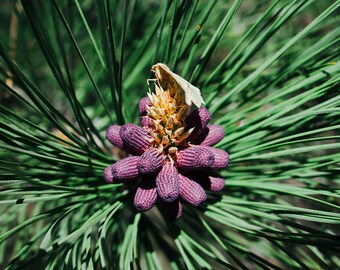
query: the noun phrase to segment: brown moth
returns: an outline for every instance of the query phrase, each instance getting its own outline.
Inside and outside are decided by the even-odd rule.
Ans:
[[[161,63],[156,64],[152,66],[152,71],[155,73],[156,79],[159,83],[167,86],[167,84],[171,85],[173,88],[178,89],[184,93],[185,100],[186,104],[190,106],[193,102],[197,107],[200,107],[204,102],[199,89],[191,84],[183,78],[176,74],[171,71],[165,64]]]

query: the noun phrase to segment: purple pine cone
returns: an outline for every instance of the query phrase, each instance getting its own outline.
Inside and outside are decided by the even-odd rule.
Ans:
[[[165,215],[165,216],[171,220],[178,220],[182,215],[182,205],[180,201],[178,200],[173,201],[175,202],[163,202],[164,209]]]
[[[104,179],[107,183],[119,183],[119,180],[114,178],[113,179],[112,170],[114,164],[111,164],[113,165],[108,166],[104,171],[103,175]]]
[[[112,165],[112,174],[113,178],[116,178],[120,180],[129,179],[138,177],[139,171],[138,173],[137,163],[139,159],[139,156],[132,156],[125,158],[116,162],[116,163]]]
[[[198,206],[199,205],[206,200],[207,197],[205,192],[201,185],[194,180],[192,176],[193,175],[186,174],[188,175],[179,174],[179,176],[180,196],[187,202],[194,206]]]
[[[147,116],[142,116],[140,119],[141,125],[144,127],[152,127],[154,126],[153,122],[151,118]]]
[[[105,135],[107,140],[108,140],[115,146],[123,150],[123,142],[119,134],[120,132],[121,126],[117,125],[112,125],[107,128],[106,133]]]
[[[134,124],[129,123],[122,126],[120,130],[120,137],[122,138],[123,142],[123,147],[125,147],[129,149],[137,154],[141,154],[149,147],[150,143],[151,137],[145,129]]]
[[[138,210],[143,211],[147,211],[151,209],[153,207],[157,200],[157,192],[154,180],[150,181],[152,179],[143,179],[136,191],[134,199],[134,204],[137,209]]]
[[[147,113],[147,109],[150,105],[151,107],[151,102],[148,96],[141,98],[139,102],[139,112],[140,116],[145,116]]]
[[[207,125],[211,118],[211,114],[205,107],[201,107],[193,111],[186,117],[185,122],[186,126],[186,130],[188,130],[194,127],[194,129],[190,136],[186,140],[191,141],[195,139],[202,131]]]
[[[131,123],[126,124],[122,126],[116,125],[109,126],[106,132],[106,138],[115,146],[133,155],[118,161],[104,170],[103,177],[107,183],[120,183],[133,180],[137,181],[137,187],[134,197],[134,205],[138,211],[149,211],[160,197],[165,217],[171,220],[179,219],[182,215],[182,205],[183,201],[195,206],[202,204],[207,198],[205,190],[217,192],[222,190],[225,184],[224,179],[213,170],[228,167],[229,154],[222,150],[211,147],[221,141],[224,136],[224,131],[221,125],[207,125],[211,118],[210,112],[202,106],[188,114],[188,107],[176,108],[176,104],[169,101],[169,106],[164,106],[164,95],[160,104],[155,104],[154,109],[149,97],[143,97],[139,102],[139,111],[141,127]],[[168,119],[163,119],[164,114]],[[133,187],[127,184],[127,188]]]
[[[222,126],[218,125],[208,125],[199,135],[194,141],[195,144],[207,146],[212,146],[214,145],[223,139],[224,135],[225,135]]]
[[[216,148],[205,146],[203,147],[213,153],[214,159],[214,161],[211,167],[213,169],[222,169],[227,167],[228,165],[229,159],[229,155],[226,151]]]
[[[198,146],[196,147],[190,147],[180,151],[177,154],[177,166],[178,168],[194,170],[205,168],[209,168],[213,165],[214,161],[214,155],[210,150],[205,147],[202,147]]]
[[[171,202],[177,199],[179,195],[179,175],[177,170],[171,163],[167,161],[159,173],[156,179],[156,182],[157,192],[163,201],[167,202]]]
[[[138,169],[141,174],[148,174],[153,173],[159,171],[162,167],[164,163],[166,157],[155,148],[152,147],[147,150],[141,155],[137,164]]]

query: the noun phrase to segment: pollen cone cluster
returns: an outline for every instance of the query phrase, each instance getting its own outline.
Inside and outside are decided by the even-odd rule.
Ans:
[[[164,214],[171,219],[179,219],[182,214],[182,201],[197,207],[207,199],[206,190],[217,192],[222,190],[224,186],[224,181],[216,171],[227,167],[229,159],[228,152],[212,147],[224,137],[224,132],[222,127],[218,125],[207,125],[211,117],[208,110],[203,107],[196,109],[189,113],[190,107],[185,103],[183,95],[178,91],[171,89],[164,90],[159,84],[155,86],[155,93],[149,93],[147,97],[142,98],[139,103],[139,112],[142,126],[129,123],[122,126],[112,125],[106,130],[106,138],[115,146],[132,155],[118,161],[104,170],[104,179],[110,183],[123,183],[137,180],[137,187],[134,199],[134,206],[141,211],[150,210],[159,199],[161,201]]]

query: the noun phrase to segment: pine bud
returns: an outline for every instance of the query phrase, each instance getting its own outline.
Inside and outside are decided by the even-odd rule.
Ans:
[[[147,211],[151,209],[156,202],[157,200],[157,192],[155,184],[154,179],[143,179],[143,180],[137,189],[135,195],[134,200],[134,204],[137,209],[138,210],[143,211]]]
[[[107,128],[106,133],[105,135],[107,140],[108,140],[115,146],[123,150],[123,142],[119,134],[120,132],[121,126],[117,125],[112,125]]]
[[[108,166],[104,171],[103,175],[104,179],[107,183],[119,183],[119,180],[114,178],[113,179],[112,170],[114,164],[111,164],[113,165]]]
[[[118,161],[114,164],[112,166],[112,174],[113,178],[116,178],[121,180],[134,178],[138,177],[139,171],[138,173],[137,163],[140,157],[136,156],[131,156]]]
[[[179,177],[177,169],[169,162],[167,161],[159,173],[156,179],[156,185],[158,194],[161,198],[163,200],[167,202],[171,202],[177,199],[179,195]]]
[[[227,167],[228,165],[229,159],[229,155],[226,151],[212,147],[204,146],[208,151],[212,152],[214,157],[214,161],[211,167],[213,169],[222,169]]]
[[[180,151],[177,154],[177,166],[178,168],[195,170],[205,168],[210,168],[214,162],[214,156],[212,152],[208,149],[205,147],[196,146],[198,147],[190,147]]]
[[[162,167],[164,163],[165,157],[163,154],[159,153],[157,149],[156,149],[152,147],[147,150],[141,155],[137,164],[138,169],[141,174],[148,174],[153,173],[159,171]]]
[[[144,127],[152,127],[154,126],[153,122],[151,118],[147,116],[142,116],[140,119],[141,125]]]
[[[185,121],[186,127],[185,125],[186,130],[191,130],[189,129],[194,128],[193,132],[190,135],[186,140],[191,141],[195,139],[202,131],[207,125],[211,118],[211,114],[205,107],[201,107],[193,111],[186,117]]]
[[[225,183],[224,179],[218,174],[213,172],[210,172],[209,175],[203,172],[196,172],[192,174],[196,177],[194,178],[197,179],[199,184],[205,189],[210,191],[215,192],[221,191],[224,187]]]
[[[145,116],[147,113],[147,109],[150,105],[151,107],[151,102],[148,96],[141,98],[139,102],[139,112],[140,116]]]
[[[188,174],[184,175],[185,174],[179,174],[179,183],[180,195],[183,199],[189,203],[194,206],[198,206],[199,205],[206,200],[207,197],[205,192],[201,185],[194,180],[192,176]]]
[[[195,144],[206,146],[212,146],[214,145],[223,139],[224,135],[225,135],[222,126],[218,125],[208,125],[199,135],[194,141]]]
[[[151,138],[147,131],[141,127],[138,126],[134,124],[129,123],[122,126],[120,130],[120,137],[122,138],[124,148],[125,146],[129,149],[138,154],[141,154],[149,147]]]
[[[209,176],[210,184],[210,189],[208,190],[215,192],[221,191],[224,187],[225,186],[225,182],[223,178],[219,177],[211,176]]]

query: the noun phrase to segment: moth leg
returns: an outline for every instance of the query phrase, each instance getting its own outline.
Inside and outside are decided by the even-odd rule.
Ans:
[[[155,85],[157,81],[157,79],[147,79],[147,84],[149,92],[152,92],[150,88],[150,82],[153,82]]]
[[[156,83],[157,81],[157,79],[147,79],[147,83],[149,90],[150,88],[150,82],[152,82]]]
[[[150,82],[153,82],[156,88],[157,85],[160,89],[161,87],[158,79],[147,79],[147,83],[149,92],[152,92],[150,88]]]

